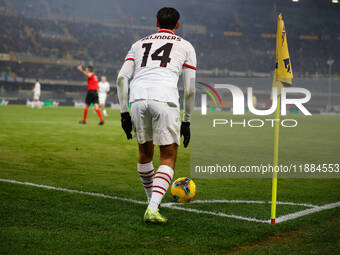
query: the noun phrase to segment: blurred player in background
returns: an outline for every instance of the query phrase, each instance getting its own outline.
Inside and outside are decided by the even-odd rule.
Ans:
[[[99,85],[98,95],[99,97],[99,104],[105,117],[109,116],[108,115],[106,111],[105,106],[106,102],[107,94],[108,93],[110,89],[110,85],[107,80],[105,76],[103,76],[102,75],[101,80],[98,85]]]
[[[41,86],[38,79],[37,78],[34,86],[32,90],[33,92],[33,99],[32,108],[34,108],[36,106],[40,107],[39,102],[39,100],[41,92]]]
[[[97,114],[100,120],[99,125],[103,125],[104,121],[98,105],[98,91],[97,93],[98,87],[98,80],[94,73],[93,68],[93,66],[88,66],[84,71],[82,65],[78,66],[78,70],[86,76],[88,80],[88,89],[85,101],[86,105],[84,109],[83,120],[78,123],[82,124],[86,124],[87,115],[88,113],[88,109],[93,102],[94,106],[94,107]]]
[[[148,207],[144,215],[144,222],[149,223],[164,223],[168,220],[158,212],[158,207],[163,197],[172,182],[178,146],[182,135],[184,136],[184,147],[188,146],[190,139],[190,122],[195,96],[196,56],[194,48],[190,43],[174,33],[179,26],[180,15],[176,9],[166,7],[159,10],[157,14],[157,22],[158,32],[145,37],[133,44],[118,75],[117,82],[118,96],[120,104],[122,126],[128,139],[132,139],[132,124],[134,128],[134,133],[139,145],[139,160],[137,166],[140,177],[149,201]],[[183,74],[184,94],[184,106],[183,119],[181,125],[179,98],[177,83],[180,74]],[[155,176],[153,164],[154,145],[160,145],[160,165]],[[130,86],[131,119],[128,109],[128,80],[133,76]]]

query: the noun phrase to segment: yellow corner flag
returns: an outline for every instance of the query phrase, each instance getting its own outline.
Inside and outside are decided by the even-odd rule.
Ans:
[[[291,86],[292,84],[293,72],[289,54],[288,47],[286,32],[284,22],[282,18],[282,14],[279,14],[278,17],[277,24],[276,47],[276,64],[274,72],[273,84],[273,88],[277,88],[279,96],[281,93],[281,87]]]
[[[287,39],[284,22],[280,13],[277,21],[276,49],[276,64],[273,77],[273,89],[276,88],[277,90],[277,107],[275,115],[274,138],[273,168],[274,168],[273,174],[272,185],[272,193],[271,216],[271,224],[275,224],[276,214],[277,185],[277,169],[278,165],[279,143],[279,130],[280,108],[281,104],[280,102],[281,88],[292,85],[292,80],[293,76],[292,67],[289,55]],[[272,96],[275,96],[272,91]]]

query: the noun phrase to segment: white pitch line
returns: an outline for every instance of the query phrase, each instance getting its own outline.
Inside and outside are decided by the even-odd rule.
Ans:
[[[268,202],[264,201],[248,200],[195,200],[191,202],[189,202],[194,204],[209,203],[243,203],[260,204],[264,204]]]
[[[25,185],[30,186],[46,189],[53,190],[62,191],[70,193],[80,194],[92,196],[96,197],[109,198],[115,200],[117,200],[129,202],[137,204],[141,204],[145,205],[148,203],[144,201],[135,200],[133,199],[107,195],[99,193],[89,192],[82,191],[64,188],[55,187],[55,186],[44,185],[27,182],[22,182],[14,180],[2,179],[0,179],[1,183],[2,182]]]
[[[105,194],[89,192],[74,190],[72,189],[62,188],[51,186],[38,184],[27,182],[22,182],[14,180],[2,179],[0,179],[1,182],[5,182],[9,183],[18,184],[36,187],[46,189],[53,190],[62,191],[70,193],[80,194],[92,196],[105,198],[109,198],[115,200],[125,201],[137,204],[147,204],[147,202],[132,199],[115,196],[105,195]],[[269,223],[269,221],[267,220],[261,220],[259,219],[240,216],[214,212],[200,210],[189,208],[185,208],[169,205],[172,203],[167,203],[169,204],[162,204],[161,206],[166,208],[185,211],[198,213],[201,214],[206,214],[218,216],[223,217],[239,219],[248,221],[264,223]]]
[[[299,206],[308,207],[315,208],[319,207],[319,206],[311,204],[302,203],[288,202],[283,202],[277,201],[276,204],[287,205]],[[271,204],[271,201],[267,202]]]
[[[198,204],[217,203],[236,203],[255,204],[271,204],[271,201],[267,201],[249,200],[195,200],[188,203],[189,204]],[[302,203],[288,202],[283,202],[277,201],[277,204],[286,205],[300,206],[314,208],[320,206],[315,205]],[[174,202],[169,202],[171,203],[166,203],[163,205],[167,206],[178,205],[178,203]]]
[[[276,218],[276,223],[278,223],[294,219],[307,215],[325,210],[326,210],[338,207],[340,206],[340,202],[336,202],[336,203],[327,204],[322,206],[319,206],[312,208],[300,211],[286,215],[281,216]]]
[[[62,191],[70,193],[86,195],[97,197],[106,198],[138,204],[147,205],[147,202],[133,199],[115,196],[107,195],[100,193],[89,192],[70,189],[32,183],[6,179],[0,179],[0,183],[1,182],[24,185],[29,186],[51,190]],[[340,206],[340,202],[318,206],[310,204],[306,204],[290,202],[279,202],[278,200],[277,204],[303,206],[312,208],[300,211],[290,214],[282,216],[276,218],[276,222],[278,223],[298,218],[306,215],[325,210],[335,208]],[[186,208],[175,205],[178,203],[164,203],[160,206],[171,209],[179,210],[201,214],[205,214],[217,216],[237,219],[254,222],[265,223],[269,223],[270,225],[270,220],[265,220],[254,218],[216,212],[199,210],[191,208]],[[190,203],[194,203],[198,204],[203,203],[247,203],[260,204],[271,203],[264,201],[240,200],[196,200]]]
[[[241,216],[229,214],[224,214],[226,213],[207,211],[199,210],[191,208],[187,208],[176,206],[166,204],[162,204],[162,207],[179,210],[196,213],[199,214],[205,214],[223,217],[238,219],[253,222],[266,223],[270,223],[270,220],[263,220],[255,218]]]

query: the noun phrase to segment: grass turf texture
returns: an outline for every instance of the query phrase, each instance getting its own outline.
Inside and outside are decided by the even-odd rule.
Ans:
[[[162,213],[169,218],[169,223],[163,226],[155,226],[145,225],[142,220],[145,206],[119,201],[5,183],[0,183],[0,254],[143,254],[196,254],[200,253],[233,254],[334,254],[340,245],[340,209],[336,208],[307,216],[273,226],[265,224],[247,222],[239,220],[191,213],[163,208]],[[33,109],[21,106],[0,107],[0,178],[11,179],[61,187],[145,200],[145,195],[136,171],[137,151],[136,141],[127,141],[120,127],[119,111],[112,111],[104,126],[98,126],[98,117],[90,110],[87,125],[79,125],[78,121],[82,116],[82,110],[73,108],[51,108]],[[197,199],[220,199],[271,200],[271,179],[195,179],[198,189]],[[340,181],[335,179],[279,179],[278,200],[302,203],[323,204],[340,201]],[[268,219],[269,214],[268,205],[220,204],[195,205],[185,205],[197,209],[230,213],[238,215]],[[181,146],[176,165],[175,178],[190,175],[189,151]],[[340,124],[340,119],[335,116],[316,116],[309,123],[327,132]],[[254,140],[249,144],[248,161],[257,161],[261,151],[252,154],[251,147],[260,142]],[[278,205],[278,215],[296,211],[302,208]],[[247,152],[243,144],[238,145],[236,136],[230,143],[236,151],[240,149]],[[169,191],[163,202],[172,202]],[[158,150],[156,150],[154,165],[158,166]],[[313,156],[317,160],[320,152],[316,148]],[[335,139],[322,143],[329,143],[332,150]],[[267,153],[267,148],[263,148],[263,153]],[[313,136],[312,128],[311,133],[305,135]]]

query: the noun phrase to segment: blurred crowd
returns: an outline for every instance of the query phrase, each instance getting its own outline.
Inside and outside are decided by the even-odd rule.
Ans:
[[[104,1],[113,12],[103,11],[102,16],[98,17],[95,1],[77,0],[70,2],[65,0],[57,1],[27,0],[23,6],[21,0],[13,0],[12,5],[16,12],[0,15],[0,53],[12,53],[18,56],[25,55],[72,60],[79,60],[85,63],[92,63],[108,67],[97,69],[99,73],[110,77],[116,73],[132,43],[148,34],[157,31],[152,29],[155,23],[154,13],[145,11],[140,15],[141,1],[135,2],[134,8],[126,1]],[[216,69],[244,72],[259,72],[268,73],[272,72],[275,64],[275,38],[265,38],[262,34],[275,34],[275,25],[273,14],[273,6],[264,4],[261,12],[267,15],[258,15],[258,6],[247,1],[238,1],[238,5],[232,1],[191,1],[181,5],[183,16],[181,20],[183,24],[204,25],[206,30],[199,32],[199,28],[190,30],[179,29],[178,33],[191,42],[196,49],[199,69],[211,70]],[[294,74],[303,77],[306,73],[328,75],[327,59],[332,58],[336,60],[333,66],[334,73],[340,73],[340,37],[335,37],[340,27],[338,19],[331,23],[333,14],[320,16],[317,20],[311,18],[302,20],[298,15],[292,15],[296,9],[286,10],[288,16],[286,24],[288,35],[288,41]],[[74,67],[58,65],[35,64],[16,62],[0,62],[0,74],[23,77],[78,80],[83,78]],[[65,16],[74,15],[79,18],[96,19],[96,22],[82,22],[75,20],[61,19],[61,15]],[[301,39],[300,34],[316,35],[317,39]],[[318,15],[316,7],[308,9],[311,15]],[[240,33],[224,35],[224,31],[235,31]],[[155,6],[160,5],[159,1],[152,0]],[[79,8],[74,9],[72,5],[79,3]],[[51,18],[52,13],[60,18]],[[121,25],[114,25],[115,19]],[[111,19],[110,24],[103,21]],[[254,15],[249,15],[250,11],[254,11]],[[44,1],[48,6],[41,6]],[[243,8],[248,8],[246,13]],[[203,12],[202,7],[206,8]]]

